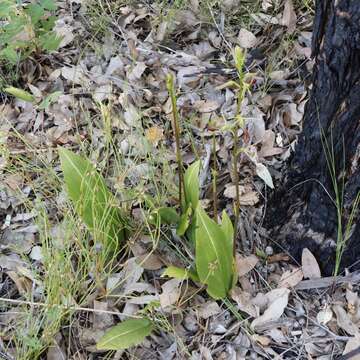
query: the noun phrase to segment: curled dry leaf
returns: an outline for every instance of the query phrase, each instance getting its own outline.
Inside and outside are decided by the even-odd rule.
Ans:
[[[61,38],[61,41],[59,47],[60,48],[64,47],[71,43],[74,39],[74,28],[61,19],[57,20],[55,25],[54,30],[57,36]]]
[[[161,306],[163,309],[176,303],[178,300],[181,294],[181,286],[182,280],[176,279],[171,279],[163,284],[161,287],[162,287],[162,292],[159,296]]]
[[[160,141],[164,139],[163,129],[157,126],[153,126],[149,128],[148,128],[145,133],[146,138],[152,145],[156,147]]]
[[[349,316],[345,310],[339,305],[334,305],[332,308],[335,314],[336,314],[337,322],[338,326],[351,335],[358,335],[360,334],[359,329],[351,320]]]
[[[346,344],[345,348],[343,352],[343,355],[345,355],[349,353],[354,350],[358,349],[360,346],[360,335],[358,334],[353,337],[350,338]],[[360,353],[356,354],[351,357],[351,360],[360,360]]]
[[[259,157],[263,157],[263,158],[281,154],[284,152],[284,149],[278,147],[274,147],[275,139],[275,133],[271,130],[266,130],[263,138],[262,143],[261,149],[258,154]]]
[[[359,317],[360,299],[357,293],[350,290],[351,289],[346,289],[346,290],[347,310],[350,315],[358,319]]]
[[[198,313],[201,318],[206,319],[207,319],[212,316],[219,314],[221,311],[221,309],[219,305],[214,301],[210,301],[203,304],[202,304],[198,310]]]
[[[38,261],[42,261],[43,259],[42,247],[40,246],[34,246],[32,249],[30,255],[29,253],[29,257],[33,260]]]
[[[303,278],[303,273],[301,268],[297,268],[290,271],[286,271],[282,274],[278,287],[281,288],[281,287],[288,288],[294,288]]]
[[[272,177],[269,171],[265,165],[260,163],[256,163],[256,173],[265,183],[268,186],[272,189],[274,189],[274,187]]]
[[[253,334],[252,337],[252,339],[258,343],[263,346],[267,346],[271,343],[271,339],[269,337],[265,336],[257,335],[258,334]]]
[[[138,62],[132,70],[130,74],[128,74],[128,78],[130,83],[140,79],[146,68],[146,66],[144,62]]]
[[[255,329],[269,322],[278,320],[283,313],[288,303],[288,301],[290,290],[285,288],[281,288],[279,289],[275,289],[266,294],[267,299],[268,297],[269,304],[267,308],[262,315],[252,321],[251,326],[252,329]]]
[[[259,197],[257,193],[257,192],[251,190],[246,192],[241,192],[241,188],[244,191],[246,190],[240,186],[240,205],[251,206],[256,205],[259,201]],[[224,196],[231,199],[235,199],[236,197],[236,186],[234,185],[228,185],[230,186],[226,186],[226,188],[224,192]]]
[[[222,0],[220,3],[223,10],[228,11],[235,9],[233,8],[238,8],[240,4],[240,0]]]
[[[89,80],[83,68],[79,65],[75,66],[71,67],[65,66],[61,68],[61,75],[67,80],[75,84],[81,85],[85,87],[89,84]]]
[[[93,306],[95,311],[93,314],[93,329],[105,329],[113,325],[114,321],[113,315],[105,312],[109,310],[108,305],[109,304],[105,301],[98,301],[94,300]]]
[[[266,332],[265,334],[270,337],[277,343],[286,343],[287,341],[287,340],[282,331],[276,328],[273,328]]]
[[[321,278],[321,272],[318,264],[317,261],[314,256],[310,251],[309,249],[305,248],[304,247],[302,254],[302,269],[304,277],[305,278],[313,279],[317,278]]]
[[[317,315],[316,318],[319,324],[325,325],[326,324],[332,319],[333,315],[333,313],[330,307],[326,307],[325,309],[320,311]]]
[[[209,100],[197,100],[193,105],[194,109],[200,112],[201,113],[207,113],[212,112],[216,110],[220,107],[220,105],[217,101]]]
[[[160,258],[155,254],[145,254],[137,257],[138,261],[138,263],[143,269],[148,270],[152,270],[152,271],[161,269],[164,265],[164,264]]]
[[[238,42],[241,47],[245,49],[251,48],[255,46],[257,42],[257,39],[255,35],[251,32],[244,28],[242,28],[239,33],[238,38]]]
[[[266,11],[272,7],[273,5],[273,4],[272,0],[263,0],[262,3],[262,8],[265,12]]]
[[[233,300],[237,303],[239,309],[252,317],[256,317],[258,316],[258,312],[255,306],[252,304],[251,299],[252,298],[250,294],[242,290],[238,287],[236,287],[231,290],[230,295]]]
[[[293,0],[286,0],[284,7],[284,9],[281,21],[280,20],[280,25],[288,27],[287,28],[289,34],[290,32],[290,34],[294,32],[296,28],[297,17],[294,8],[292,1]]]
[[[251,256],[244,257],[237,253],[235,263],[236,270],[238,274],[239,277],[243,276],[249,272],[255,267],[259,260],[258,256],[253,255],[249,255]]]

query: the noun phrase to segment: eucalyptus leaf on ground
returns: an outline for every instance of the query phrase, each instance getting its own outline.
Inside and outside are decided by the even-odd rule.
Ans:
[[[117,350],[129,348],[129,347],[140,344],[145,338],[146,336],[150,335],[154,327],[151,321],[145,318],[143,319],[131,319],[124,321],[118,325],[114,326],[104,334],[97,344],[97,350]]]

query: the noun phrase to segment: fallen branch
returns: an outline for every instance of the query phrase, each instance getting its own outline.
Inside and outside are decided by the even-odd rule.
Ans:
[[[316,279],[304,280],[299,283],[295,286],[295,290],[305,290],[319,288],[324,288],[329,287],[334,285],[338,285],[346,283],[358,283],[360,280],[360,272],[355,272],[351,274],[346,276],[336,276],[327,277]]]

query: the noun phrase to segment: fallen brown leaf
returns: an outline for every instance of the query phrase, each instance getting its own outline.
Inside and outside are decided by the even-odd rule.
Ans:
[[[287,28],[288,33],[290,33],[290,34],[294,32],[296,28],[297,18],[292,1],[290,0],[286,0],[284,7],[284,9],[281,21],[280,20],[280,25],[286,26]]]
[[[317,278],[321,278],[321,272],[318,264],[317,261],[314,256],[310,251],[309,249],[305,248],[304,247],[302,254],[302,270],[305,278],[313,279]]]
[[[240,254],[236,254],[236,258],[235,263],[237,273],[240,278],[249,272],[255,267],[259,260],[258,256],[252,255],[245,257],[241,256]]]
[[[294,288],[303,278],[303,273],[301,269],[302,268],[297,268],[290,271],[285,271],[282,275],[280,281],[278,285],[279,288],[283,287],[288,288]]]

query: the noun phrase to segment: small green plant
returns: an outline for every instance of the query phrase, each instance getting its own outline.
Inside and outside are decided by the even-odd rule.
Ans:
[[[190,270],[172,267],[168,268],[165,272],[166,275],[181,278],[190,278],[206,286],[208,294],[215,299],[223,299],[231,289],[233,283],[234,271],[233,245],[234,237],[234,230],[231,222],[225,211],[222,215],[222,223],[220,224],[210,218],[201,206],[199,199],[200,192],[198,179],[200,166],[200,162],[198,160],[188,168],[184,175],[185,211],[181,216],[178,226],[178,235],[179,233],[179,226],[184,227],[181,232],[187,235],[195,243],[195,268]],[[183,221],[184,213],[187,219],[186,226]]]
[[[206,287],[208,294],[216,300],[225,299],[227,295],[233,286],[235,277],[233,251],[234,231],[232,223],[224,210],[222,217],[222,223],[218,224],[210,218],[202,207],[199,200],[199,178],[200,161],[195,161],[186,171],[184,175],[184,205],[187,221],[183,222],[184,212],[180,217],[170,208],[161,208],[152,215],[154,219],[159,219],[165,223],[171,223],[178,226],[177,233],[182,226],[183,235],[188,236],[190,228],[195,240],[195,263],[192,268],[186,269],[173,266],[168,266],[162,275],[183,280],[189,279]],[[156,319],[145,317],[126,320],[108,330],[96,345],[99,350],[121,350],[140,343],[157,328]]]
[[[174,81],[172,74],[168,73],[166,80],[166,85],[170,96],[172,107],[172,112],[173,118],[172,125],[176,146],[176,157],[178,166],[178,170],[179,202],[182,206],[182,210],[184,210],[183,206],[184,204],[183,198],[184,186],[183,164],[182,159],[180,147],[180,135],[179,116],[179,112],[178,112],[176,99]]]
[[[68,194],[74,205],[77,213],[85,223],[100,245],[104,247],[106,253],[110,255],[117,252],[119,245],[125,238],[125,226],[122,214],[120,209],[116,203],[115,197],[108,189],[103,178],[89,161],[74,153],[63,148],[59,150],[61,163]]]
[[[330,134],[330,145],[328,142],[324,131],[319,123],[321,131],[321,138],[326,160],[330,175],[334,193],[335,193],[335,199],[331,198],[336,208],[337,218],[337,234],[335,256],[334,276],[338,275],[340,269],[341,261],[347,243],[351,235],[351,231],[354,219],[360,203],[360,190],[357,194],[353,202],[351,210],[345,225],[344,222],[344,214],[345,208],[344,203],[345,177],[342,175],[340,185],[338,181],[338,170],[336,167],[336,162],[332,134]],[[345,159],[343,159],[343,164],[345,164]],[[344,168],[341,173],[345,173]]]
[[[239,148],[239,141],[238,134],[240,129],[244,127],[244,120],[241,114],[241,108],[246,93],[249,89],[249,85],[247,82],[247,77],[251,76],[251,74],[245,74],[244,67],[246,55],[241,49],[240,47],[236,46],[233,53],[233,57],[238,78],[237,81],[231,80],[224,84],[222,87],[231,87],[237,89],[237,103],[235,116],[233,122],[228,124],[223,127],[223,130],[227,130],[230,131],[233,137],[232,162],[232,175],[235,187],[236,194],[233,206],[235,218],[234,224],[235,238],[237,233],[238,225],[240,218],[240,195],[239,180],[238,165],[239,155],[243,149]],[[235,246],[233,249],[235,255]]]
[[[25,58],[34,52],[45,51],[53,51],[57,49],[60,44],[61,40],[53,30],[56,18],[54,14],[57,8],[56,3],[52,0],[43,0],[33,1],[27,4],[13,0],[3,0],[0,4],[0,60],[13,64]]]
[[[37,107],[38,111],[39,110],[47,109],[52,103],[56,102],[59,97],[62,93],[63,92],[57,91],[56,91],[45,96],[40,98],[36,97],[27,91],[11,86],[4,88],[4,91],[10,95],[14,96],[16,98],[24,101],[33,103],[33,105]]]

